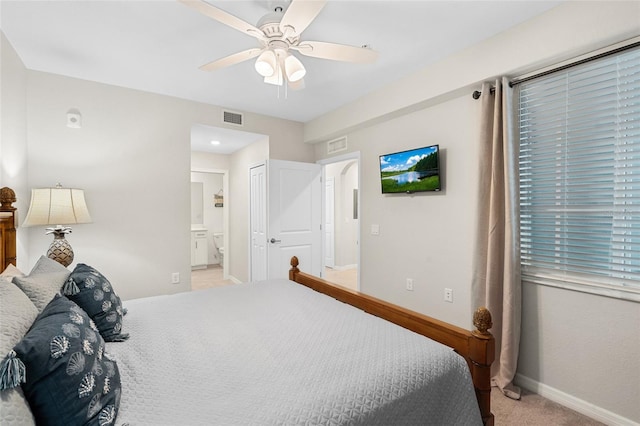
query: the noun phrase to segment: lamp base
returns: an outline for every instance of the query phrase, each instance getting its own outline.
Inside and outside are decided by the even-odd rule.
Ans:
[[[74,253],[72,248],[69,243],[64,236],[64,234],[56,234],[53,241],[50,246],[47,252],[47,256],[51,259],[56,261],[66,267],[70,265],[73,261],[74,257]]]

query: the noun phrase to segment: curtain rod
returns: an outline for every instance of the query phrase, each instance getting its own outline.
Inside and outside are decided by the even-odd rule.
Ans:
[[[509,82],[509,86],[512,87],[525,82],[573,67],[580,65],[615,54],[640,46],[640,40],[626,45],[582,59],[552,68],[526,77],[516,78]],[[472,93],[472,98],[478,100],[483,92],[477,90]],[[491,93],[495,93],[495,87],[491,87]]]

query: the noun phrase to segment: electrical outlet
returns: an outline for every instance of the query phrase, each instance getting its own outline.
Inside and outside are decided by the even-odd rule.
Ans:
[[[411,291],[413,291],[413,279],[407,278],[406,281],[406,290]]]
[[[180,276],[179,272],[175,272],[171,274],[171,283],[174,284],[179,284],[180,282]]]
[[[444,291],[444,300],[447,302],[453,303],[453,290],[449,288],[445,288]]]

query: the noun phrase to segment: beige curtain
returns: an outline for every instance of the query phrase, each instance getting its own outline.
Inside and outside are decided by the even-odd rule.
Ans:
[[[507,78],[494,82],[495,93],[491,93],[491,85],[486,83],[482,87],[479,172],[479,205],[472,288],[474,307],[485,306],[490,310],[493,320],[492,332],[496,341],[496,360],[492,367],[492,383],[510,398],[520,399],[520,389],[512,384],[516,372],[519,348],[521,317],[521,290],[519,240],[519,224],[517,142],[514,137],[513,91],[509,86]]]

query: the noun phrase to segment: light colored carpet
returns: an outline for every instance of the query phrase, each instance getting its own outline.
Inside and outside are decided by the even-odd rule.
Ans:
[[[604,424],[583,415],[559,404],[548,400],[534,393],[529,392],[523,389],[521,399],[517,401],[506,397],[496,388],[492,388],[491,397],[491,403],[492,411],[495,417],[495,426],[581,426],[604,426]]]

